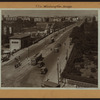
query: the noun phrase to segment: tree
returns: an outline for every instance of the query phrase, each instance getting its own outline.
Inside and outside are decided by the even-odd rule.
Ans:
[[[85,17],[85,22],[83,23],[88,23],[87,17],[86,19]]]
[[[95,73],[96,72],[96,68],[91,68],[91,72]]]
[[[92,20],[92,22],[96,22],[96,17],[94,16]]]
[[[48,22],[49,22],[49,18],[45,18],[45,21]]]

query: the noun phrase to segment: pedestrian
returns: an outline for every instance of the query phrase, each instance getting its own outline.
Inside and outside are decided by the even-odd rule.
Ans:
[[[15,68],[19,67],[17,66],[19,65],[15,64]]]
[[[18,59],[21,60],[21,57],[19,55]]]
[[[28,59],[28,63],[30,66],[31,62],[30,58],[28,58]]]
[[[22,61],[18,60],[19,66],[21,66],[21,62]]]

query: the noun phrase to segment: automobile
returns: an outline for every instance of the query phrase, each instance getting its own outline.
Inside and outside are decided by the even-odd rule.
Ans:
[[[8,61],[10,59],[8,57],[4,57],[0,60],[2,60],[2,62]]]
[[[31,65],[34,65],[32,66],[36,65],[36,61],[33,57],[33,59],[31,59]]]
[[[57,32],[54,36],[56,37],[58,35]]]
[[[42,67],[41,70],[41,74],[46,74],[48,71],[49,70],[45,67]]]
[[[7,61],[8,61],[10,57],[10,53],[5,53],[4,55],[3,53],[1,60],[2,62]]]
[[[19,60],[17,63],[16,61],[15,68],[19,68],[17,67],[21,66],[21,62]]]
[[[19,50],[15,49],[12,51],[13,54],[17,52]]]
[[[59,48],[55,47],[57,48],[54,48],[54,53],[58,53],[59,52]]]
[[[55,42],[54,38],[52,36],[49,43],[50,43],[50,44]]]
[[[16,57],[15,60],[15,68],[17,68],[22,65],[21,60],[20,62],[20,57]]]
[[[41,87],[60,87],[60,84],[49,81],[44,81],[41,85]]]
[[[46,64],[42,61],[39,61],[38,64],[38,68],[40,68],[44,66]]]
[[[61,43],[57,43],[56,47],[59,47],[57,48],[61,47]]]

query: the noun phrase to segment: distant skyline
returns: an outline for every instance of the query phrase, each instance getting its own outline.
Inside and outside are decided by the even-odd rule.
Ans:
[[[96,10],[2,10],[2,15],[7,16],[9,15],[10,17],[17,16],[24,16],[39,17],[46,17],[61,16],[98,16],[98,11]]]

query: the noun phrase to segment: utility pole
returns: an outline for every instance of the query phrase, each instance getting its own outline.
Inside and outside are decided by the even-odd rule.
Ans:
[[[28,48],[28,59],[29,57],[29,46]]]
[[[45,47],[46,45],[46,36],[45,38]]]
[[[58,81],[58,85],[59,83],[59,66],[57,62],[57,71]]]
[[[68,49],[65,51],[67,51],[66,54],[66,61],[68,58]]]
[[[58,57],[57,64],[57,71],[58,81],[58,85],[59,83],[59,59]]]

